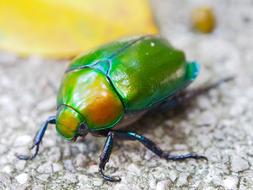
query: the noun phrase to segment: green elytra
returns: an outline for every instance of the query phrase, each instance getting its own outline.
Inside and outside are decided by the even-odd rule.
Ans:
[[[57,99],[58,112],[56,122],[56,128],[61,135],[68,139],[72,139],[75,135],[81,123],[86,123],[90,130],[100,130],[112,128],[120,122],[126,113],[137,112],[150,109],[156,104],[174,95],[179,91],[185,88],[190,82],[196,78],[199,70],[199,65],[194,62],[187,62],[183,52],[172,47],[168,41],[158,36],[142,36],[118,41],[110,43],[77,58],[70,64],[63,78]]]

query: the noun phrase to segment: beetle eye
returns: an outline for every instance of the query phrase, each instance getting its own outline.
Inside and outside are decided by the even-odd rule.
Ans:
[[[88,128],[86,123],[81,123],[78,129],[78,135],[81,136],[85,136],[88,132]]]

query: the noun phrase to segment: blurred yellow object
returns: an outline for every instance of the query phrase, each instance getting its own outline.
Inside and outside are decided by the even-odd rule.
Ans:
[[[204,6],[206,7],[200,7],[193,10],[192,15],[192,19],[193,27],[198,31],[204,33],[209,33],[213,31],[215,27],[216,23],[215,16],[212,8],[210,7]]]
[[[144,34],[154,34],[159,31],[154,23],[151,11],[147,0],[129,0],[125,1],[119,0],[0,0],[0,48],[15,52],[21,55],[26,55],[35,54],[42,55],[47,57],[60,58],[72,57],[82,52],[99,45],[116,39],[125,36]]]

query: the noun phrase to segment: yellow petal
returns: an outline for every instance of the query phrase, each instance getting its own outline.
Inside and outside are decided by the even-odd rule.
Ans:
[[[15,52],[21,55],[39,54],[47,57],[62,58],[74,56],[89,49],[124,36],[143,34],[154,34],[158,32],[157,28],[153,20],[151,11],[147,0],[129,0],[125,1],[119,0],[21,0],[0,0],[0,48]]]

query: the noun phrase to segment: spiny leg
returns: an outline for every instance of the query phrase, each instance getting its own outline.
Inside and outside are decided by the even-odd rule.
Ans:
[[[206,93],[211,90],[216,88],[222,84],[230,81],[234,79],[234,77],[227,77],[225,78],[220,80],[212,84],[194,89],[190,90],[183,91],[171,98],[165,101],[158,105],[158,107],[154,109],[156,110],[158,109],[161,111],[166,111],[174,108],[178,106],[183,106],[187,104],[192,100],[197,97]]]
[[[147,148],[160,157],[163,158],[167,160],[171,160],[176,161],[183,160],[191,158],[192,159],[203,159],[208,160],[207,157],[193,153],[191,153],[180,155],[173,155],[168,152],[161,150],[154,142],[143,136],[133,132],[115,131],[114,132],[115,139],[116,138],[127,140],[136,140],[140,142]]]
[[[107,138],[104,145],[102,152],[100,156],[99,171],[102,176],[105,180],[113,182],[118,182],[122,180],[118,177],[115,177],[109,176],[105,174],[104,173],[105,166],[107,162],[108,162],[112,151],[113,145],[113,140],[114,136],[113,132],[109,132],[107,136]]]
[[[176,161],[183,160],[191,158],[192,159],[202,159],[209,160],[204,156],[193,153],[191,153],[180,155],[173,155],[169,153],[171,152],[166,152],[162,150],[152,141],[145,137],[133,132],[117,131],[111,131],[107,134],[107,138],[100,156],[99,171],[102,176],[105,180],[113,182],[118,182],[122,180],[118,177],[114,177],[104,174],[105,165],[109,160],[112,151],[113,145],[113,141],[115,138],[125,140],[136,140],[140,142],[146,147],[160,157],[165,159],[167,160],[171,160]]]
[[[54,116],[50,116],[42,125],[41,127],[36,134],[36,136],[34,138],[32,147],[30,149],[31,151],[34,147],[35,148],[35,152],[32,156],[24,155],[16,155],[19,159],[24,160],[30,160],[34,159],[37,155],[39,150],[39,146],[42,140],[46,130],[48,126],[48,124],[55,124],[56,122],[56,117]]]

